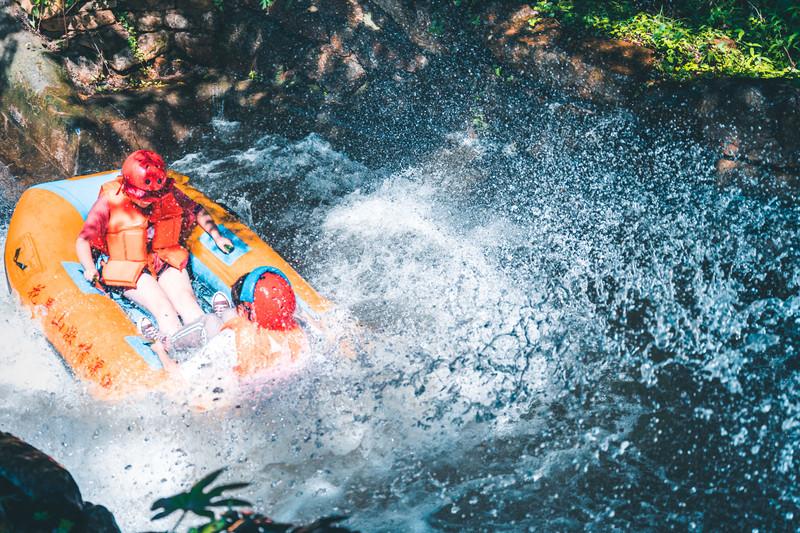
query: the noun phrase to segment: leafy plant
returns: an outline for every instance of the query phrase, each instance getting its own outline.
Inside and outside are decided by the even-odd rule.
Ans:
[[[137,33],[134,25],[128,18],[126,14],[121,12],[116,12],[115,17],[128,35],[127,40],[129,48],[134,57],[141,61],[145,58],[144,57],[138,46],[138,42]]]
[[[634,0],[618,0],[610,2],[594,2],[586,0],[541,0],[532,5],[536,15],[528,21],[532,28],[545,17],[554,17],[564,24],[584,28],[592,32],[633,42],[654,50],[659,61],[657,67],[667,77],[683,79],[701,75],[799,78],[796,58],[800,58],[800,4],[783,0],[763,0],[759,2],[736,0],[714,0],[710,2],[698,0],[659,1],[643,4]]]
[[[262,514],[234,509],[238,507],[250,507],[250,502],[236,498],[223,497],[224,492],[249,486],[249,483],[231,483],[209,488],[226,468],[222,468],[209,474],[192,486],[188,491],[157,500],[150,509],[158,512],[151,520],[163,519],[178,511],[183,513],[170,531],[174,532],[189,513],[206,518],[209,522],[188,529],[186,533],[218,533],[227,532],[250,533],[353,533],[350,529],[336,525],[349,517],[336,515],[321,518],[307,526],[298,526],[288,523],[279,523]],[[226,511],[218,517],[215,508],[226,507]]]
[[[209,489],[209,487],[226,468],[221,468],[209,474],[196,483],[186,492],[179,493],[170,497],[158,499],[152,506],[151,510],[160,512],[153,516],[152,520],[164,518],[178,511],[182,513],[174,527],[173,531],[181,523],[188,513],[193,513],[199,516],[207,518],[213,522],[217,519],[213,507],[225,507],[229,509],[236,507],[247,507],[252,506],[248,501],[235,498],[222,498],[222,494],[226,491],[247,487],[250,483],[234,483],[222,485]]]
[[[270,9],[270,7],[274,4],[274,0],[260,0],[260,5],[262,9],[266,11]]]
[[[58,0],[55,2],[52,0],[31,0],[30,23],[38,30],[40,23],[43,18],[52,7],[60,11],[61,15],[64,16],[77,4],[78,0]]]

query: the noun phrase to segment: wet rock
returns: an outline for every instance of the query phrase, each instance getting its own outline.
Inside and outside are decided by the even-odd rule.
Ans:
[[[152,32],[160,29],[163,24],[162,14],[157,11],[146,11],[134,17],[137,30],[141,32]]]
[[[331,40],[331,29],[344,29],[346,25],[348,9],[347,2],[340,0],[333,0],[324,3],[320,6],[313,5],[307,0],[300,5],[294,5],[286,1],[275,2],[270,11],[270,16],[288,32],[305,40],[321,43]]]
[[[108,62],[109,66],[117,72],[124,72],[129,70],[138,64],[138,60],[134,56],[132,51],[128,48],[123,48],[114,54]]]
[[[90,533],[116,533],[120,531],[113,516],[105,507],[84,502],[78,487],[70,473],[49,456],[11,434],[0,432],[0,499],[2,503],[0,516],[5,522],[3,531],[48,531],[55,530],[66,521],[73,525],[72,531]]]
[[[75,83],[85,88],[89,88],[103,76],[103,66],[99,61],[95,61],[84,55],[77,55],[65,58],[64,65],[70,77]]]
[[[207,10],[216,9],[213,0],[176,0],[175,7],[179,8],[186,8],[198,10]]]
[[[779,80],[763,80],[723,79],[719,80],[700,80],[690,83],[663,83],[648,91],[645,98],[633,107],[652,122],[660,124],[676,121],[694,132],[697,139],[719,155],[717,169],[721,183],[765,183],[769,174],[782,183],[777,189],[796,186],[800,172],[800,101],[800,89],[790,82]]]
[[[69,83],[65,70],[48,53],[41,38],[21,29],[15,13],[0,9],[0,101],[0,158],[14,169],[28,167],[44,177],[51,174],[60,175],[70,167],[77,151],[78,142],[72,124],[79,110],[70,100],[73,90]]]
[[[160,0],[126,0],[125,4],[127,8],[136,11],[144,11],[156,9],[166,7],[171,7],[169,2],[160,2]]]
[[[110,57],[124,49],[129,49],[130,45],[128,41],[129,35],[127,31],[119,22],[111,25],[102,27],[95,31],[82,33],[74,40],[78,44],[96,52],[102,52],[106,57]]]
[[[84,12],[94,12],[99,11],[105,9],[113,9],[117,8],[117,0],[92,0],[85,3],[79,7],[79,11]]]
[[[164,22],[169,29],[182,30],[186,30],[190,27],[190,23],[187,17],[182,13],[178,11],[173,10],[166,13],[164,17]]]
[[[408,37],[412,43],[430,52],[439,53],[443,52],[444,48],[429,31],[432,23],[430,13],[422,5],[418,6],[414,3],[397,0],[373,0],[375,5],[379,7]],[[374,25],[381,27],[385,26],[385,22],[377,21],[370,12],[370,19]]]
[[[707,84],[699,93],[694,95],[698,124],[706,141],[718,145],[731,156],[742,158],[751,163],[800,172],[800,89],[784,82],[766,80],[757,81],[730,80],[725,82]]]
[[[335,34],[330,43],[320,48],[316,61],[316,68],[310,75],[330,93],[336,97],[350,93],[359,88],[366,80],[366,71],[354,52],[345,48],[340,38]]]
[[[176,48],[188,58],[200,64],[206,65],[213,64],[216,60],[214,48],[208,38],[197,35],[191,32],[176,32],[174,35],[174,41]]]
[[[698,140],[720,155],[718,167],[722,181],[727,181],[726,175],[741,175],[751,182],[763,182],[763,173],[768,170],[777,175],[800,175],[800,89],[780,80],[696,80],[680,83],[661,80],[654,70],[653,51],[628,42],[575,34],[551,18],[543,18],[530,4],[521,2],[494,2],[485,4],[483,18],[488,21],[483,39],[497,61],[514,68],[517,74],[543,85],[597,104],[623,106],[648,119],[655,128],[673,122],[694,131]],[[780,180],[785,184],[794,183],[793,178]]]
[[[137,38],[138,60],[145,62],[165,53],[168,48],[169,42],[169,33],[165,31],[159,31],[161,32],[144,33]]]
[[[64,32],[83,32],[114,24],[116,21],[114,14],[111,10],[106,9],[92,12],[86,11],[80,11],[76,15],[64,17],[58,16],[41,21],[40,27],[43,31],[59,33]]]
[[[80,516],[84,503],[76,483],[70,474],[50,457],[10,434],[0,432],[0,477],[11,490],[28,499],[39,503],[44,507],[57,511],[67,518]]]
[[[495,2],[489,5],[485,15],[488,31],[484,37],[486,44],[498,61],[514,67],[523,75],[556,88],[596,102],[618,104],[628,102],[643,89],[643,83],[653,76],[654,56],[652,50],[627,42],[572,34],[554,19],[542,19],[537,11],[527,3],[515,2],[510,5]],[[532,26],[528,21],[540,19]]]
[[[216,11],[207,11],[199,13],[201,14],[197,17],[196,21],[199,29],[210,32],[219,30],[220,26],[220,18]]]
[[[85,522],[85,528],[87,532],[98,533],[115,533],[120,531],[120,530],[113,515],[106,507],[86,502],[84,506],[83,513]]]

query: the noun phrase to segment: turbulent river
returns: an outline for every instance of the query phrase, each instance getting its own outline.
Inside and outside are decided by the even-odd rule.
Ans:
[[[200,413],[172,399],[156,397],[112,404],[96,401],[68,376],[57,357],[9,295],[0,297],[4,346],[0,359],[0,426],[53,455],[73,473],[86,499],[109,506],[125,531],[166,528],[173,522],[149,523],[149,503],[183,489],[213,469],[228,465],[223,480],[253,482],[237,494],[278,520],[308,521],[325,514],[350,514],[350,526],[367,531],[690,529],[795,529],[800,523],[797,475],[800,458],[800,240],[797,204],[718,187],[710,155],[678,135],[651,131],[630,114],[576,109],[554,98],[530,110],[530,127],[484,133],[488,119],[477,112],[410,158],[365,166],[314,134],[298,140],[238,135],[238,124],[218,119],[214,139],[172,164],[212,197],[229,205],[282,254],[361,331],[355,361],[321,350],[295,375],[248,394],[227,408]]]

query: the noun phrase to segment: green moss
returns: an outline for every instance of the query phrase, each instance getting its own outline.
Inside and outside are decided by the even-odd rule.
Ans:
[[[686,79],[699,76],[734,76],[760,78],[800,78],[796,61],[800,59],[800,4],[785,0],[754,2],[734,0],[719,0],[707,2],[696,0],[682,0],[641,5],[634,1],[595,2],[575,0],[541,0],[532,5],[537,14],[528,21],[533,28],[546,17],[554,17],[564,24],[599,34],[633,42],[654,50],[658,59],[657,67],[667,78]]]

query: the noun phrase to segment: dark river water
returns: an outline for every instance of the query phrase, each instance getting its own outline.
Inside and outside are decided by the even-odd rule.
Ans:
[[[214,468],[230,466],[224,480],[253,482],[238,494],[279,520],[307,521],[324,514],[349,513],[351,526],[365,531],[794,530],[800,523],[797,477],[800,429],[800,240],[797,203],[717,186],[712,157],[678,131],[658,129],[625,112],[588,109],[557,97],[498,101],[480,93],[444,95],[441,108],[375,108],[351,147],[336,149],[317,133],[297,140],[241,132],[239,123],[216,119],[213,135],[197,141],[199,148],[171,164],[212,197],[227,203],[340,308],[337,315],[360,326],[359,356],[354,362],[320,349],[302,372],[245,395],[236,406],[200,414],[171,399],[157,397],[109,405],[92,399],[65,374],[57,358],[9,296],[0,300],[5,349],[0,356],[0,426],[50,453],[73,472],[87,499],[108,505],[126,532],[171,525],[148,523],[150,502],[184,488]],[[374,137],[383,154],[360,164],[351,154],[367,152]],[[388,122],[398,113],[395,130],[380,130]]]

